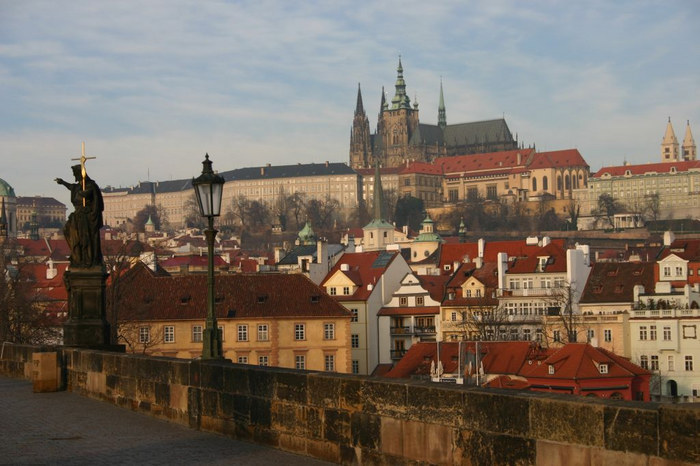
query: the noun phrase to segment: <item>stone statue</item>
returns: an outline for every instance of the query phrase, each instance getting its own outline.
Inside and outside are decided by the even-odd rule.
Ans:
[[[102,214],[104,207],[101,191],[95,181],[90,178],[85,171],[85,159],[84,155],[81,159],[81,164],[72,166],[75,183],[69,183],[60,178],[54,180],[71,191],[71,202],[74,207],[74,212],[70,214],[68,220],[63,229],[64,235],[70,249],[70,264],[72,268],[87,268],[103,265],[103,261],[100,242],[100,229],[103,225],[103,219]]]

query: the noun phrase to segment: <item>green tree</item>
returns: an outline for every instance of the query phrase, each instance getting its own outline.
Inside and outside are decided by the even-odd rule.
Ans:
[[[395,219],[397,228],[401,228],[405,225],[407,225],[413,230],[418,231],[423,220],[425,218],[424,203],[422,199],[417,198],[410,196],[406,196],[398,199],[395,209],[394,218]]]

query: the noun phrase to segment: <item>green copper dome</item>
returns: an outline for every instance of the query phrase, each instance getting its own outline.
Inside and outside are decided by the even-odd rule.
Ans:
[[[5,197],[16,197],[14,190],[5,180],[1,179],[0,180],[0,196]]]
[[[308,220],[305,225],[298,235],[298,238],[301,245],[308,245],[315,244],[316,240],[315,234]]]

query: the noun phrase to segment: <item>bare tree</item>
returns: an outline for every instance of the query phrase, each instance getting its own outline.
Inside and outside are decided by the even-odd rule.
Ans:
[[[469,302],[460,313],[461,320],[457,321],[456,325],[460,330],[463,335],[465,340],[472,340],[493,341],[498,340],[500,335],[504,333],[509,324],[509,320],[506,310],[494,300],[488,297],[480,297],[476,298],[468,298]]]
[[[336,199],[332,199],[327,196],[325,200],[313,199],[307,202],[306,209],[306,214],[308,219],[319,232],[332,230],[335,217],[339,209],[339,203]]]
[[[183,206],[184,214],[185,226],[197,228],[204,229],[206,225],[204,219],[201,215],[198,203],[194,193],[188,197]]]
[[[106,270],[109,274],[109,285],[106,291],[106,318],[110,325],[110,337],[112,342],[117,342],[119,339],[119,331],[120,313],[122,306],[122,300],[124,296],[122,282],[122,277],[131,267],[143,249],[143,245],[136,241],[129,241],[125,240],[120,243],[103,243],[103,256]]]
[[[301,223],[306,220],[303,216],[306,210],[306,197],[305,193],[301,192],[296,192],[287,197],[287,202],[295,222],[295,227],[297,230],[301,228]]]
[[[126,345],[128,352],[135,353],[147,354],[149,349],[160,344],[164,341],[164,333],[162,325],[157,325],[151,322],[126,319],[119,322],[119,342]]]
[[[580,298],[580,293],[574,283],[562,282],[559,286],[555,285],[553,288],[549,288],[550,292],[544,299],[547,305],[548,316],[558,316],[554,321],[554,326],[561,326],[564,330],[565,335],[561,339],[566,342],[573,343],[580,341],[579,334],[584,333],[586,329],[583,319],[577,308],[578,299]]]
[[[6,240],[0,252],[0,341],[27,344],[46,344],[55,343],[61,339],[57,321],[46,313],[46,300],[42,297],[41,290],[35,287],[33,275],[29,272],[30,263],[22,262],[16,254],[17,249],[14,241]]]
[[[237,195],[232,199],[226,215],[235,221],[237,221],[240,226],[241,235],[246,227],[249,217],[251,201],[243,195]]]
[[[620,213],[623,208],[622,204],[609,193],[604,193],[599,196],[597,203],[597,207],[593,212],[593,214],[597,220],[606,222],[610,228],[614,228],[614,215]]]
[[[658,192],[653,193],[645,196],[644,214],[648,220],[655,221],[659,219],[661,213],[660,202],[660,196]]]

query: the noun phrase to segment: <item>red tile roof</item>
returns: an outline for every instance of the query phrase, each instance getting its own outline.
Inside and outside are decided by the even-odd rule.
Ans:
[[[399,253],[396,251],[370,251],[372,252],[348,253],[344,254],[326,276],[321,284],[322,287],[326,287],[325,283],[338,272],[343,274],[351,280],[357,287],[354,294],[350,295],[339,295],[334,298],[340,301],[365,301],[373,291],[368,289],[368,285],[376,285],[386,270],[395,259]],[[346,272],[341,269],[345,267],[349,268]]]
[[[160,261],[159,265],[164,268],[171,267],[179,267],[177,266],[187,265],[195,267],[208,267],[208,256],[204,255],[187,255],[185,256],[177,256]],[[214,267],[220,267],[228,265],[220,256],[214,255]]]
[[[580,303],[610,303],[614,302],[625,303],[632,303],[634,296],[633,290],[635,285],[643,285],[646,292],[652,292],[654,288],[654,263],[650,262],[598,262],[593,265],[580,299]]]
[[[529,378],[564,379],[593,379],[627,377],[632,377],[638,375],[649,375],[650,372],[632,363],[626,359],[602,348],[597,348],[585,343],[568,343],[557,350],[540,364],[529,364],[524,366],[519,375]],[[600,364],[608,364],[607,373],[601,373],[599,368]],[[554,365],[554,374],[549,374],[549,365]]]
[[[546,246],[538,248],[537,250],[533,251],[525,258],[519,258],[509,263],[507,274],[532,273],[539,271],[546,273],[567,272],[566,250],[555,243],[551,243]],[[539,270],[539,258],[547,255],[548,259],[544,268]]]
[[[450,278],[449,276],[443,275],[416,275],[422,287],[427,291],[432,299],[441,303],[445,295],[446,285]]]
[[[528,245],[525,240],[513,240],[509,241],[494,241],[485,243],[483,260],[486,262],[496,262],[498,253],[505,252],[509,258],[522,257],[530,256],[541,248],[538,244]],[[439,266],[441,271],[445,271],[445,265],[452,266],[454,262],[463,262],[467,256],[471,262],[478,256],[478,243],[450,243],[448,244],[442,244],[439,249],[440,253]],[[550,244],[558,245],[563,249],[565,246],[565,239],[552,239]],[[454,272],[451,268],[448,273]]]
[[[642,175],[648,173],[670,173],[674,167],[676,172],[683,172],[691,170],[700,170],[700,161],[679,161],[675,162],[668,162],[632,165],[613,166],[602,168],[591,177],[600,178],[606,174],[613,176],[624,176],[627,171],[632,175]]]
[[[430,163],[420,162],[411,162],[408,166],[404,166],[399,173],[403,175],[406,174],[416,173],[421,174],[442,175],[442,169],[441,165],[434,164]]]
[[[700,261],[700,240],[696,239],[678,239],[673,241],[670,246],[663,248],[658,259],[662,259],[672,254],[674,254],[682,259],[694,262]]]
[[[216,313],[219,318],[333,317],[350,317],[350,312],[338,303],[302,274],[270,274],[243,274],[217,275],[215,283],[216,303]],[[122,277],[120,286],[123,301],[121,305],[126,319],[139,320],[159,320],[204,319],[207,299],[207,274],[165,277],[157,276],[146,267],[138,264]]]
[[[509,172],[517,167],[525,167],[528,158],[533,156],[535,150],[531,149],[519,149],[517,150],[478,154],[460,156],[442,157],[435,159],[435,165],[440,166],[443,173],[447,176],[452,173],[459,174],[466,172]],[[520,163],[518,163],[518,154],[520,154]]]
[[[528,165],[528,169],[549,168],[588,167],[588,165],[580,153],[577,149],[568,149],[562,150],[536,153]]]

